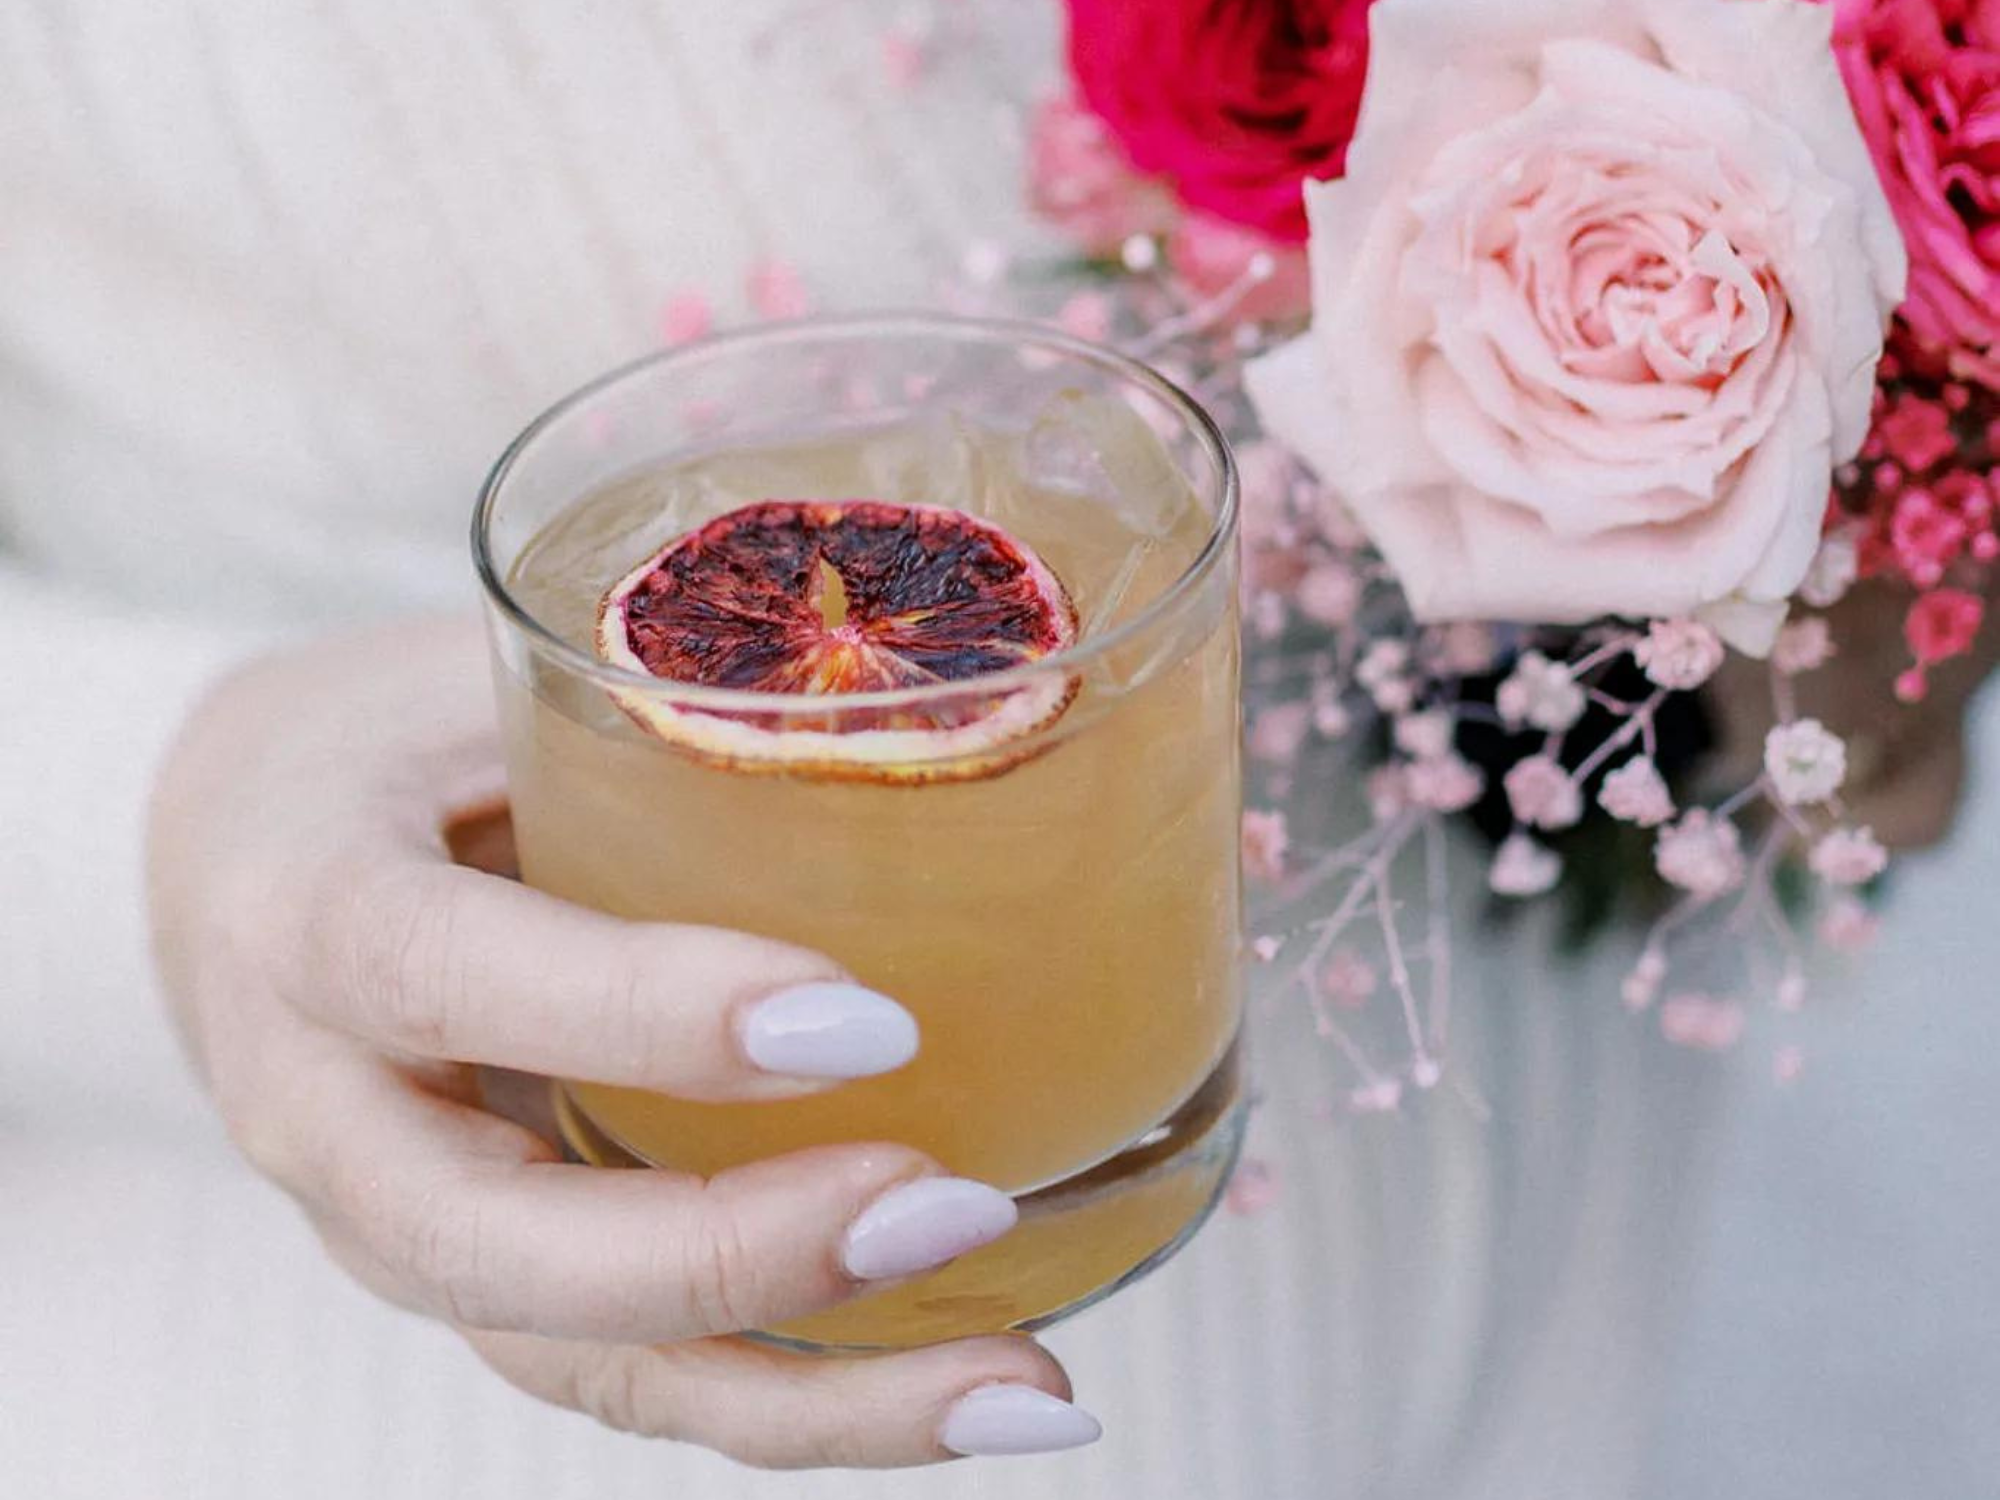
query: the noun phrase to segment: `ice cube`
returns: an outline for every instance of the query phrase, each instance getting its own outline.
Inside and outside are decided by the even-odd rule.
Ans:
[[[935,409],[919,413],[912,420],[869,434],[859,448],[867,495],[906,504],[941,505],[977,514],[986,512],[991,465],[986,451],[991,441],[956,411]]]
[[[1132,532],[1143,537],[1164,538],[1184,517],[1192,499],[1187,479],[1157,431],[1133,405],[1121,397],[1068,389],[1051,398],[1020,442],[1018,460],[1021,480],[1032,487],[1085,499],[1111,508]]]

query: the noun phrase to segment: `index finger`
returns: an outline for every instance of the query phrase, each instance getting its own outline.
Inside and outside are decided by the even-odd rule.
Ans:
[[[778,941],[704,927],[626,921],[569,904],[510,881],[453,865],[444,857],[394,852],[354,865],[334,883],[342,891],[318,905],[308,942],[314,979],[296,999],[316,1018],[368,1041],[414,1055],[655,1090],[698,1101],[781,1098],[902,1067],[918,1050],[917,1022],[902,1006],[859,985],[831,958]]]

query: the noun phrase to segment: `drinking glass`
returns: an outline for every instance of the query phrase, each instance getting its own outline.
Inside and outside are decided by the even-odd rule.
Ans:
[[[900,1141],[1018,1198],[1016,1231],[936,1272],[766,1333],[808,1347],[882,1348],[1047,1324],[1155,1266],[1189,1237],[1218,1197],[1241,1137],[1236,475],[1224,440],[1202,409],[1163,377],[1115,353],[1040,328],[932,316],[776,325],[655,356],[592,383],[530,424],[492,470],[474,518],[522,876],[542,891],[622,917],[741,929],[823,951],[918,1018],[922,1047],[902,1070],[789,1102],[704,1104],[578,1078],[555,1084],[562,1131],[577,1157],[605,1167],[711,1172],[802,1147],[848,1141]],[[748,503],[862,498],[951,507],[988,520],[1033,549],[1068,588],[1080,624],[1074,645],[1006,672],[889,692],[806,696],[670,682],[600,659],[592,632],[606,590],[671,539]],[[832,759],[762,767],[695,752],[645,727],[680,713],[721,725],[823,737]],[[1004,722],[1013,702],[1065,705],[981,746],[944,734],[913,736],[894,764],[840,764],[841,736],[871,728]]]

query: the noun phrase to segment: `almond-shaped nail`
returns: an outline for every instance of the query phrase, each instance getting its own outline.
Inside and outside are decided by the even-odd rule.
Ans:
[[[894,1001],[853,983],[825,982],[798,986],[769,996],[743,1012],[739,1032],[744,1052],[755,1066],[767,1073],[803,1078],[852,1079],[887,1073],[905,1065],[917,1054],[919,1038],[915,1017]]]
[[[925,1178],[902,1184],[879,1197],[850,1224],[842,1248],[842,1261],[849,1274],[863,1280],[893,1279],[936,1268],[1009,1232],[1018,1220],[1018,1211],[1011,1197],[983,1183],[960,1178]]]
[[[1038,1389],[1022,1385],[997,1384],[977,1389],[960,1398],[948,1411],[938,1433],[941,1446],[963,1456],[1007,1456],[1054,1452],[1089,1445],[1102,1436],[1102,1426],[1089,1412]]]

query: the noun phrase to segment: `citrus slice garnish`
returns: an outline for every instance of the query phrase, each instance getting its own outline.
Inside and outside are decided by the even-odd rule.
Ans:
[[[1078,616],[1061,582],[1030,548],[987,521],[950,508],[861,499],[837,501],[766,500],[732,511],[671,542],[611,588],[600,606],[596,646],[607,662],[668,681],[775,695],[814,696],[891,693],[971,681],[1046,658],[1075,644]],[[822,716],[787,705],[773,712],[710,709],[673,701],[671,694],[616,693],[626,713],[664,742],[702,758],[740,768],[835,778],[907,782],[989,775],[1024,758],[1019,745],[1062,713],[1075,693],[1074,680],[1053,675],[985,694],[969,691],[885,706],[830,706]]]

